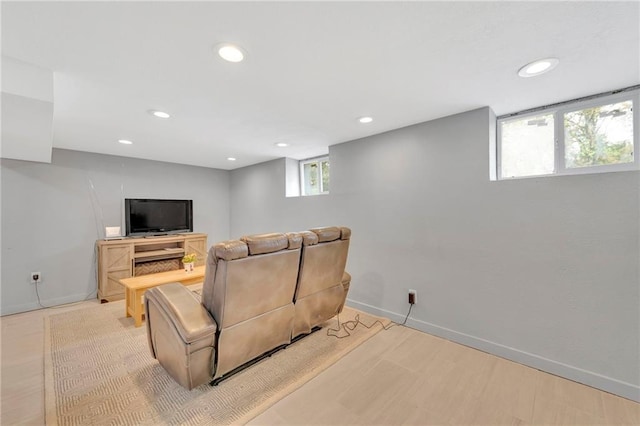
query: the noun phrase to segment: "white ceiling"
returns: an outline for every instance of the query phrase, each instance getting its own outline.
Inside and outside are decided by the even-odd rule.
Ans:
[[[2,1],[2,54],[54,71],[54,147],[227,169],[232,169],[284,156],[301,159],[328,152],[327,146],[488,105],[501,114],[638,84],[640,80],[640,3],[636,2],[288,2],[97,2],[66,2],[18,3]],[[541,77],[522,79],[516,72],[525,63],[545,57],[559,57],[559,67]],[[234,41],[247,51],[246,61],[234,64],[223,61],[213,53],[214,44]],[[152,108],[173,114],[170,120],[156,119],[146,112]],[[373,115],[374,123],[363,125],[355,120],[362,115]],[[116,142],[122,138],[134,141],[129,147]],[[277,142],[289,142],[290,148],[275,148]],[[226,160],[228,156],[238,157],[235,163]]]

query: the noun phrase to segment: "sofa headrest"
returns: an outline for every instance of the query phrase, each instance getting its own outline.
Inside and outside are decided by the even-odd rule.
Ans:
[[[306,246],[314,245],[318,244],[318,236],[314,232],[308,231],[301,231],[300,234],[303,240],[303,245]]]
[[[248,246],[249,255],[255,255],[275,252],[289,248],[289,239],[287,235],[280,233],[272,233],[268,234],[262,234],[245,236],[240,239]]]
[[[328,227],[314,228],[310,230],[318,236],[318,243],[334,241],[340,239],[346,240],[350,238],[351,232],[349,228],[343,227],[332,227]]]
[[[350,239],[351,235],[351,229],[347,227],[340,227],[341,233],[341,238],[342,240],[346,240]]]
[[[301,234],[296,232],[286,233],[289,241],[288,249],[291,250],[300,248],[302,246],[303,238]]]
[[[215,257],[229,261],[232,260],[247,257],[249,253],[248,252],[248,246],[244,242],[237,240],[228,240],[226,241],[220,242],[215,245],[211,248],[211,251],[214,251]]]

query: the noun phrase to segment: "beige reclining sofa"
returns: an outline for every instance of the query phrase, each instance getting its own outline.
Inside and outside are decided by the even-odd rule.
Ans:
[[[177,283],[155,287],[145,292],[145,307],[147,332],[151,353],[172,377],[185,388],[191,389],[207,382],[217,383],[264,355],[269,354],[290,344],[294,338],[308,334],[316,327],[342,311],[351,279],[345,268],[351,232],[347,227],[324,227],[298,233],[252,235],[215,244],[209,251],[201,301],[190,290]]]

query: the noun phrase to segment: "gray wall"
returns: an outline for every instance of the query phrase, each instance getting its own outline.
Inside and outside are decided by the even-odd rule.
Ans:
[[[230,172],[110,156],[54,150],[52,165],[1,159],[1,314],[37,308],[35,287],[28,282],[31,270],[44,273],[40,296],[45,306],[96,297],[94,241],[103,236],[103,226],[122,225],[122,197],[193,198],[195,231],[208,233],[210,243],[251,233],[299,230],[322,225],[344,224],[354,230],[347,269],[353,274],[350,305],[400,321],[407,312],[406,289],[418,289],[418,300],[408,325],[640,401],[640,172],[630,172],[489,182],[489,146],[494,123],[491,111],[485,108],[330,147],[332,194],[312,197],[285,197],[285,158]]]
[[[283,158],[231,171],[230,189],[231,197],[231,238],[237,238],[243,235],[268,232],[285,232],[306,229],[324,224],[329,225],[335,224],[335,220],[327,214],[335,210],[332,206],[338,206],[335,196],[323,195],[308,197],[285,197],[286,173],[286,159]]]
[[[249,233],[299,230],[320,225],[348,225],[353,230],[348,269],[353,277],[349,298],[352,306],[400,320],[407,314],[407,289],[416,289],[419,297],[408,324],[419,329],[640,401],[640,232],[640,172],[628,172],[525,179],[493,182],[489,180],[489,150],[495,119],[489,107],[330,147],[331,194],[325,196],[285,198],[285,159],[231,171],[231,237]]]
[[[123,198],[161,198],[192,199],[194,204],[194,231],[208,233],[209,243],[228,238],[229,226],[229,172],[220,170],[128,158],[54,149],[52,163],[48,164],[4,159],[0,160],[1,172],[1,237],[1,298],[0,307],[2,315],[38,308],[35,286],[29,283],[30,271],[42,272],[43,281],[39,288],[41,303],[46,306],[55,305],[96,297],[96,276],[95,241],[104,237],[104,226],[121,226],[124,232]]]

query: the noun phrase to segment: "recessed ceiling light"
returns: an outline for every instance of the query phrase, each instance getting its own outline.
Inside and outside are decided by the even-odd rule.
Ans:
[[[166,118],[170,118],[170,114],[166,113],[166,112],[154,110],[151,110],[148,112],[156,117],[166,119]]]
[[[274,144],[278,147],[286,147],[290,145],[287,143],[281,142]]]
[[[236,158],[234,157],[228,157],[227,160],[230,161],[236,161]]]
[[[373,118],[368,116],[364,116],[364,117],[357,118],[359,122],[364,124],[369,123],[371,123],[373,120]]]
[[[559,64],[559,60],[555,58],[545,58],[530,63],[526,65],[519,69],[518,75],[525,78],[530,77],[536,76],[550,71],[555,68]]]
[[[129,140],[121,139],[117,141],[122,144],[129,145],[133,144],[133,142]]]
[[[244,59],[245,53],[241,48],[235,45],[231,44],[224,44],[216,46],[216,48],[218,53],[220,57],[221,57],[227,61],[236,63],[240,62]]]

